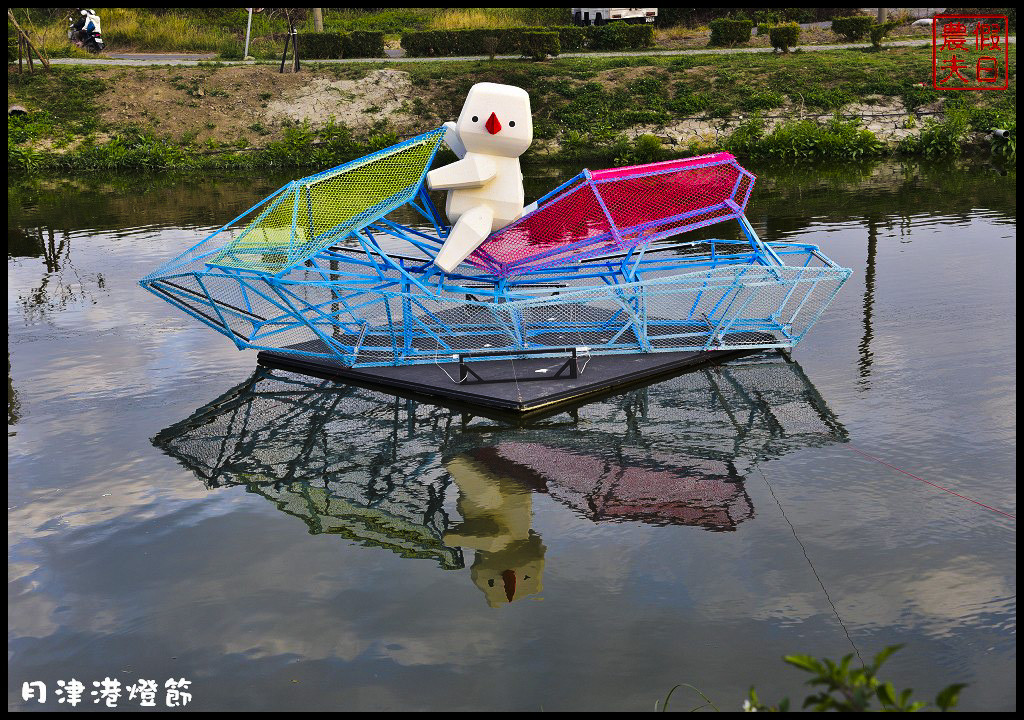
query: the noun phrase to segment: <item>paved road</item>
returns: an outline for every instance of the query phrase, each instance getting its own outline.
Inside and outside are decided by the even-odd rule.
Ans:
[[[134,66],[172,65],[192,66],[215,59],[214,55],[111,54],[96,58],[56,58],[49,61],[54,64]],[[658,50],[635,52],[565,53],[558,58],[596,58],[680,56],[685,55],[713,55],[743,53],[772,53],[772,48],[703,48],[679,50]],[[425,62],[451,62],[485,60],[486,56],[465,56],[461,57],[419,58],[397,57],[333,60],[302,60],[303,63],[402,63]],[[849,43],[833,45],[805,45],[800,47],[804,52],[844,49],[868,48],[870,44]],[[909,47],[930,45],[930,37],[924,36],[914,39],[885,42],[885,47]],[[498,55],[497,60],[522,60],[521,56],[511,55]],[[258,61],[219,61],[225,64],[254,64]],[[1010,36],[1010,42],[1015,44],[1015,36]]]

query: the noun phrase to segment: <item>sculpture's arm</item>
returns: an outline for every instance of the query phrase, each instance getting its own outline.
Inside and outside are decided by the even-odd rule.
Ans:
[[[494,178],[497,173],[497,167],[494,161],[484,156],[476,155],[469,155],[463,159],[451,164],[435,169],[427,174],[427,187],[432,190],[445,190],[481,187]]]
[[[459,137],[456,127],[456,123],[452,121],[447,121],[443,126],[446,130],[444,141],[447,146],[453,151],[457,158],[461,159],[465,157],[467,151],[464,144]]]

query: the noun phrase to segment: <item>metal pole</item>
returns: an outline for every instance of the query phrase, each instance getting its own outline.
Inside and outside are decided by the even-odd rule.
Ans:
[[[284,72],[285,63],[289,44],[291,37],[290,31],[286,36],[286,41],[283,54],[281,62],[280,73]]]
[[[243,55],[243,59],[247,59],[249,56],[249,52],[248,52],[250,40],[251,26],[253,12],[253,8],[247,8],[248,12],[248,18],[244,52]]]

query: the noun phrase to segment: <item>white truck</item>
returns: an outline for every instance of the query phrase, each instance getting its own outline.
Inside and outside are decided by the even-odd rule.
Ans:
[[[577,25],[602,25],[612,21],[639,22],[653,23],[657,16],[658,8],[572,8],[573,22]]]

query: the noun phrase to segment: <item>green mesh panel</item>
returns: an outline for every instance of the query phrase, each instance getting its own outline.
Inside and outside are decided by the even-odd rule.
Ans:
[[[339,242],[349,233],[358,231],[414,198],[444,134],[443,128],[434,131],[329,171],[292,182],[288,189],[259,208],[256,217],[229,243],[209,261],[209,265],[249,270],[265,274],[277,274],[286,269],[304,262],[318,252]]]

